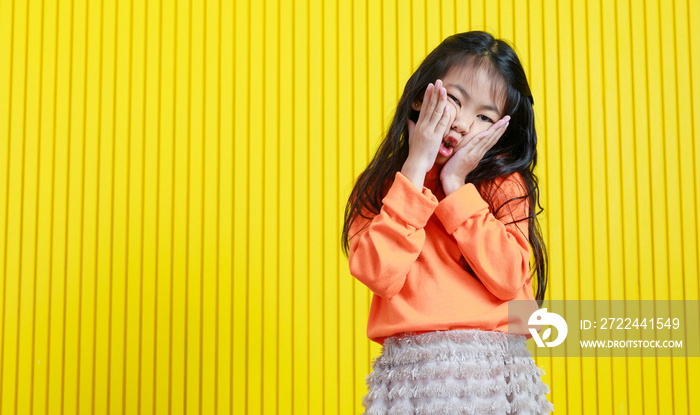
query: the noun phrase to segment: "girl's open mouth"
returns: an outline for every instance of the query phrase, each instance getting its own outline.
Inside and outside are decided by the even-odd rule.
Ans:
[[[454,150],[453,143],[451,140],[446,140],[441,143],[439,150],[439,153],[445,157],[449,157],[453,154]]]
[[[445,157],[450,157],[454,152],[454,147],[458,142],[459,141],[455,138],[450,136],[447,136],[442,142],[439,149],[439,153]]]

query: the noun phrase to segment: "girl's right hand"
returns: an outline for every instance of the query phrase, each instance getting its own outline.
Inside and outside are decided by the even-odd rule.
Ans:
[[[442,141],[449,126],[450,114],[450,107],[447,103],[447,96],[446,89],[442,87],[442,80],[437,80],[435,85],[429,84],[426,89],[421,110],[416,123],[408,119],[409,143],[409,155],[403,167],[418,172],[427,173],[434,164]]]

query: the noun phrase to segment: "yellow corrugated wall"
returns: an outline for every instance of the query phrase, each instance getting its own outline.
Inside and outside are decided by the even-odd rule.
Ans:
[[[374,151],[412,68],[445,36],[458,31],[485,29],[512,42],[522,59],[534,92],[540,143],[539,173],[545,212],[542,221],[551,258],[549,299],[698,299],[700,170],[696,130],[700,125],[700,3],[696,0],[321,1],[99,1],[0,0],[0,257],[2,280],[0,299],[0,413],[116,413],[359,414],[371,360],[380,351],[364,335],[371,293],[350,276],[339,246],[343,209],[352,183]],[[700,358],[554,358],[540,353],[534,356],[545,372],[557,414],[700,413]]]

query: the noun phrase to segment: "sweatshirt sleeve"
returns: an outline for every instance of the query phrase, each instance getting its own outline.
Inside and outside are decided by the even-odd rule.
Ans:
[[[434,212],[450,234],[456,239],[462,254],[479,279],[490,292],[500,299],[506,301],[514,298],[530,276],[530,249],[528,235],[528,220],[522,220],[516,223],[509,223],[528,217],[529,207],[526,189],[519,174],[515,173],[506,178],[490,192],[494,208],[498,210],[499,220],[490,212],[489,207],[473,184],[466,184],[442,200]],[[516,197],[522,198],[511,200]]]
[[[430,190],[424,187],[421,193],[401,172],[397,172],[393,182],[382,201],[383,205],[379,213],[370,219],[360,216],[356,217],[349,231],[349,261],[350,273],[376,294],[388,300],[401,291],[409,270],[421,252],[425,239],[425,226],[439,203]]]

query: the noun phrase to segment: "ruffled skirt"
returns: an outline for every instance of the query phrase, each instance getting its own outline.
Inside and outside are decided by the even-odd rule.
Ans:
[[[555,409],[545,396],[550,388],[540,380],[545,371],[537,367],[526,347],[526,336],[498,332],[475,330],[453,330],[412,335],[404,334],[390,337],[385,340],[381,355],[373,361],[373,370],[367,377],[368,394],[362,399],[366,415],[393,414],[517,414],[521,415],[548,414]]]

